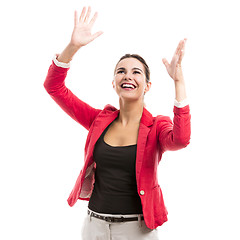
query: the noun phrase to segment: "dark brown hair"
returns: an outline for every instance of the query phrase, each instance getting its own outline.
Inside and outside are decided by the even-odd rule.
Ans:
[[[121,61],[124,59],[129,58],[134,58],[141,62],[143,64],[145,72],[146,78],[146,80],[147,84],[150,80],[150,70],[146,62],[140,55],[136,54],[124,54],[126,55],[122,56],[116,65]]]

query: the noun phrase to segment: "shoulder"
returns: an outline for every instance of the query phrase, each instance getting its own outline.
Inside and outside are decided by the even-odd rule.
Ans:
[[[147,118],[152,120],[153,124],[158,124],[162,122],[171,122],[171,120],[169,116],[161,115],[153,116],[145,107],[144,110],[143,114],[144,118]]]
[[[103,110],[103,111],[112,112],[118,111],[118,109],[117,109],[113,106],[109,104],[105,105],[105,106]]]
[[[172,129],[173,125],[173,123],[170,117],[168,116],[160,115],[156,115],[158,116],[154,117],[154,124],[157,130],[160,131],[163,129]]]
[[[171,122],[171,118],[168,116],[160,115],[155,116],[157,117],[153,117],[155,118],[155,122],[159,123],[164,122]]]
[[[113,114],[117,114],[119,111],[118,109],[113,106],[109,104],[105,105],[105,107],[99,112],[98,116],[103,116],[101,117],[111,115]]]
[[[149,127],[153,128],[157,126],[157,128],[160,124],[160,126],[166,124],[166,123],[171,125],[172,123],[171,119],[170,118],[170,117],[162,115],[153,116],[144,106],[143,113],[141,120],[141,123]]]

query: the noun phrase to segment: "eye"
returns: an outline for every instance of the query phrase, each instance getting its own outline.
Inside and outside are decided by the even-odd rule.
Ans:
[[[117,74],[124,74],[125,71],[123,70],[119,70],[118,69]]]
[[[139,71],[134,71],[133,74],[141,74],[141,72]]]

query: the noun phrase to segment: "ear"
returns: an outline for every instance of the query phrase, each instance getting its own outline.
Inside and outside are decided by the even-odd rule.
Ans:
[[[115,88],[115,81],[113,79],[112,83],[114,90]]]
[[[144,92],[145,95],[149,90],[150,90],[151,86],[152,83],[150,82],[149,81],[146,85]]]

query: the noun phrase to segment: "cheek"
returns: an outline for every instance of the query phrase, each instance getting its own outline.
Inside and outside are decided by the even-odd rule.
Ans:
[[[145,78],[141,77],[142,78],[138,78],[137,81],[138,85],[141,89],[145,89],[146,85],[147,86]]]
[[[119,80],[119,76],[118,75],[114,75],[113,80],[115,82],[117,82]]]
[[[116,89],[117,91],[118,82],[119,82],[115,77],[113,81],[112,80],[112,85],[115,91]]]
[[[115,76],[113,80],[113,84],[115,87],[118,86],[122,79],[121,77],[117,76]]]

